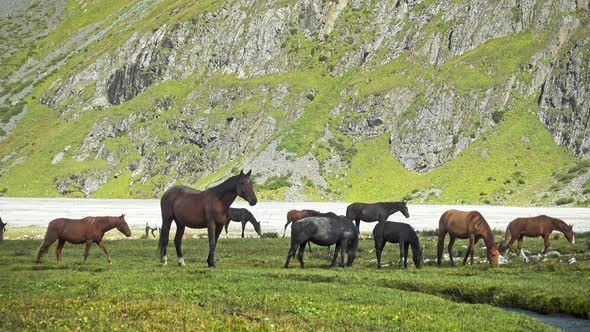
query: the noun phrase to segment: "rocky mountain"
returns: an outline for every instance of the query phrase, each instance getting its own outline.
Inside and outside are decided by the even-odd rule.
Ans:
[[[3,49],[0,94],[3,139],[0,143],[0,187],[13,196],[156,197],[176,182],[203,188],[243,168],[254,170],[257,189],[264,200],[362,200],[409,199],[418,202],[509,204],[588,204],[590,189],[588,120],[590,116],[590,20],[588,0],[327,1],[323,0],[141,1],[78,0],[54,1],[29,0],[4,2],[0,45]]]

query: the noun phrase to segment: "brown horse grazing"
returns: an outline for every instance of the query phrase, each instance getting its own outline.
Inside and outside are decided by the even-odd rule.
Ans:
[[[437,263],[440,267],[444,243],[444,238],[448,232],[450,236],[450,241],[448,245],[448,249],[451,265],[454,265],[452,250],[456,238],[465,239],[469,238],[469,246],[463,262],[465,264],[469,255],[471,255],[471,265],[473,265],[474,245],[483,237],[487,250],[487,257],[489,262],[492,267],[498,267],[499,256],[499,252],[494,240],[493,234],[487,222],[479,212],[475,211],[467,212],[455,210],[448,210],[442,214],[439,221],[437,255]]]
[[[107,256],[107,261],[111,264],[112,260],[102,240],[105,233],[111,229],[115,228],[128,237],[132,235],[123,215],[116,217],[86,217],[82,219],[74,219],[60,218],[50,221],[47,230],[44,240],[37,252],[36,258],[36,262],[39,263],[42,256],[47,252],[50,245],[58,239],[58,244],[56,250],[57,263],[61,265],[61,251],[65,243],[68,242],[75,244],[86,244],[84,259],[85,262],[89,254],[90,248],[93,242],[99,245]]]
[[[193,228],[207,228],[209,241],[209,253],[207,261],[210,268],[215,268],[214,255],[217,241],[223,228],[229,221],[229,208],[238,195],[243,198],[252,206],[258,202],[250,179],[251,171],[246,174],[241,171],[238,175],[232,176],[220,184],[204,191],[200,191],[184,186],[174,186],[165,192],[161,199],[162,226],[160,232],[159,248],[162,264],[167,265],[167,248],[171,223],[175,221],[177,229],[174,241],[179,265],[185,266],[181,249],[182,237],[186,227]]]
[[[0,217],[0,241],[4,239],[4,234],[6,230],[6,227],[7,223],[4,223]]]
[[[544,215],[525,218],[516,218],[509,223],[506,229],[505,238],[500,244],[500,250],[505,251],[511,247],[514,241],[518,240],[517,247],[522,250],[523,237],[543,237],[544,243],[544,249],[543,254],[546,253],[550,245],[549,238],[550,234],[555,230],[562,232],[571,244],[575,244],[575,238],[572,225],[568,225],[560,219],[554,218]],[[510,236],[510,240],[508,241],[509,236]]]

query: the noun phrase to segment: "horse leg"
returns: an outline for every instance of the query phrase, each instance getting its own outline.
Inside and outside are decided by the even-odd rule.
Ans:
[[[399,242],[400,252],[399,269],[402,269],[402,266],[405,254],[405,250],[404,250],[405,245],[404,241],[400,240]]]
[[[344,260],[345,248],[347,247],[348,239],[345,239],[341,245],[340,248],[340,267],[344,268]]]
[[[241,222],[242,226],[242,229],[241,238],[244,238],[245,229],[247,221],[243,221]]]
[[[210,222],[207,228],[208,230],[209,248],[209,252],[207,260],[208,266],[210,268],[215,268],[214,251],[215,253],[216,243],[216,227],[215,223],[211,222]]]
[[[336,245],[332,261],[330,267],[331,267],[335,266],[338,253],[338,252],[340,249],[341,243],[339,242],[337,242]]]
[[[225,234],[227,235],[228,233],[228,227],[229,223],[228,223],[224,225]]]
[[[463,261],[463,265],[465,265],[468,258],[471,254],[471,265],[473,265],[473,260],[474,244],[475,240],[473,235],[471,233],[469,236],[469,244]]]
[[[48,252],[48,249],[51,244],[58,238],[53,238],[52,236],[46,235],[46,236],[43,242],[40,246],[37,252],[36,263],[40,263],[41,257]]]
[[[160,250],[161,262],[164,266],[167,265],[167,247],[169,240],[169,234],[172,221],[172,218],[168,218],[164,219],[163,217],[162,223],[162,227],[160,231],[159,248]]]
[[[404,260],[404,268],[407,269],[407,260],[409,252],[409,242],[405,242],[404,247],[405,251]]]
[[[548,250],[550,246],[549,238],[550,234],[545,234],[543,235],[544,245],[544,249],[543,254],[545,254]]]
[[[380,269],[382,265],[381,264],[381,258],[382,252],[386,243],[387,242],[377,239],[375,239],[375,249],[377,261],[377,268]]]
[[[440,266],[443,254],[444,244],[444,238],[446,237],[446,233],[443,231],[439,230],[437,246],[437,265]]]
[[[360,219],[356,219],[355,221],[357,230],[357,232],[359,235],[360,238]]]
[[[103,250],[107,257],[107,260],[109,264],[112,264],[112,260],[102,240],[101,241],[97,243],[102,250]]]
[[[300,266],[303,270],[304,267],[304,263],[303,260],[305,249],[306,242],[309,242],[307,241],[300,244],[300,245],[297,257],[299,262],[300,262]]]
[[[292,240],[291,246],[288,253],[287,259],[285,263],[284,268],[288,268],[289,262],[292,257],[295,256],[295,255],[297,248],[298,245]]]
[[[182,241],[183,235],[185,231],[185,227],[183,224],[182,226],[177,224],[177,229],[174,240],[174,243],[178,259],[178,264],[183,267],[186,267],[186,263],[185,265],[183,255],[181,248]]]
[[[514,242],[516,241],[517,237],[516,237],[511,234],[511,237],[509,241],[506,246],[506,250],[505,253],[509,251],[507,250],[511,250],[511,248]]]
[[[312,252],[311,241],[308,241],[307,243],[308,245],[308,249],[310,253]]]
[[[454,243],[456,239],[454,236],[450,235],[450,240],[448,246],[448,250],[451,266],[454,266],[454,262],[453,258],[452,251],[454,244]]]
[[[89,257],[89,252],[91,248],[92,242],[92,240],[87,240],[89,241],[86,241],[85,245],[84,262],[86,262],[88,255]]]
[[[58,244],[56,250],[56,256],[58,263],[58,265],[61,265],[61,252],[64,246],[66,241],[62,239],[58,239]]]
[[[517,248],[522,252],[523,239],[524,235],[520,235],[518,238],[517,244]]]

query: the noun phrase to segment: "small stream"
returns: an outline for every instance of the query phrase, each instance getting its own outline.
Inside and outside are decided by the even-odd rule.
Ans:
[[[586,319],[578,318],[570,315],[564,314],[552,313],[554,314],[541,314],[531,311],[523,309],[515,308],[502,307],[504,310],[521,314],[531,317],[551,326],[556,327],[565,331],[573,331],[577,332],[586,331],[590,331],[590,320]]]

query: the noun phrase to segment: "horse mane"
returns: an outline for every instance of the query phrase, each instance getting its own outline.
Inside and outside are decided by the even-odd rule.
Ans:
[[[547,216],[544,215],[544,217],[548,218],[551,222],[554,227],[554,228],[559,230],[564,229],[564,230],[568,228],[568,224],[564,222],[564,221],[560,219]]]
[[[483,232],[480,228],[479,230],[483,237],[487,249],[494,247],[492,246],[496,246],[493,233],[489,225],[483,216],[479,212],[475,211],[473,212],[477,213],[478,218],[477,222],[479,227],[483,228]]]
[[[381,202],[380,204],[384,206],[389,210],[393,209],[397,209],[400,210],[400,207],[406,204],[404,203],[406,202]]]
[[[212,192],[218,196],[220,196],[229,191],[235,191],[238,179],[240,175],[235,175],[230,177],[221,183],[215,186],[208,189],[207,190],[211,192]]]

